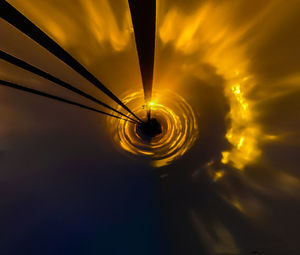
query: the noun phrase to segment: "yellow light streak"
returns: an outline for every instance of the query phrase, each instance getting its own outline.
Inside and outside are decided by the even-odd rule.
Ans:
[[[159,121],[162,129],[162,133],[152,138],[151,142],[146,142],[141,139],[136,132],[136,125],[125,121],[111,118],[107,118],[107,127],[110,133],[115,134],[113,141],[125,151],[143,158],[149,159],[152,166],[157,167],[166,166],[183,155],[194,143],[198,135],[198,127],[196,119],[192,109],[183,98],[169,91],[153,93],[153,101],[146,104],[147,105],[151,106],[151,116]],[[123,98],[123,102],[127,105],[139,116],[146,116],[145,105],[143,106],[144,100],[142,91],[137,93],[132,93]]]
[[[222,75],[227,80],[224,89],[224,93],[228,100],[230,106],[230,110],[227,117],[230,122],[228,129],[225,136],[228,141],[233,147],[229,150],[223,151],[221,162],[224,164],[230,164],[240,170],[244,169],[246,165],[257,160],[261,154],[259,147],[259,142],[263,140],[266,135],[262,132],[261,127],[255,118],[255,114],[253,110],[254,103],[247,98],[247,92],[255,85],[255,78],[248,72],[249,61],[245,54],[246,46],[239,43],[240,38],[243,36],[265,16],[274,6],[272,3],[266,4],[265,8],[261,9],[256,18],[234,30],[228,22],[231,19],[229,11],[231,7],[230,3],[222,2],[224,3],[205,2],[188,15],[175,7],[167,11],[164,18],[160,22],[159,31],[159,35],[163,43],[172,43],[176,50],[188,56],[195,53],[200,61],[209,63],[216,68],[218,74]],[[193,71],[197,69],[189,68],[186,64],[185,71]],[[205,78],[202,73],[200,78]]]

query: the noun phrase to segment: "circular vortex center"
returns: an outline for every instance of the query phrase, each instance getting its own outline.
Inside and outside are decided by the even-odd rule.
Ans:
[[[140,138],[146,142],[151,142],[152,138],[162,133],[162,130],[161,125],[157,119],[153,118],[151,118],[151,119],[144,122],[145,123],[137,124],[136,131]]]
[[[120,119],[111,118],[107,118],[107,127],[112,136],[114,143],[120,148],[136,156],[148,159],[154,167],[161,167],[169,164],[184,154],[194,143],[198,136],[198,127],[194,112],[189,104],[180,96],[170,91],[157,93],[155,90],[152,97],[152,102],[144,106],[144,98],[142,92],[132,93],[124,97],[122,101],[138,116],[144,120],[147,120],[146,110],[149,106],[151,109],[151,119],[142,124],[137,124]],[[122,110],[120,106],[114,107],[120,111]]]

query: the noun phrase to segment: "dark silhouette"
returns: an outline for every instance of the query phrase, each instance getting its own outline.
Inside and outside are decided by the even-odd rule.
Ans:
[[[21,68],[38,75],[56,84],[84,97],[88,99],[117,113],[135,122],[137,122],[136,120],[132,118],[127,116],[121,112],[113,108],[105,103],[82,91],[71,85],[70,84],[59,79],[50,74],[43,71],[19,59],[0,50],[0,59],[2,59]]]
[[[107,88],[92,74],[66,51],[48,36],[28,19],[6,1],[2,0],[0,3],[0,17],[18,29],[50,52],[57,57],[90,82],[117,103],[130,113],[137,119],[140,121],[142,120],[132,112],[127,106],[122,103],[120,99],[115,95]]]
[[[126,121],[131,121],[129,122],[136,123],[130,120],[126,119],[125,119],[115,115],[110,114],[106,112],[101,111],[91,107],[83,105],[79,103],[59,97],[43,92],[33,89],[22,86],[17,84],[2,80],[0,80],[0,85],[9,87],[27,92],[33,94],[53,99],[59,101],[67,103],[73,105],[83,108],[99,113],[110,116],[115,118],[122,119]]]
[[[153,118],[148,121],[144,123],[140,124],[137,125],[136,133],[145,141],[150,143],[151,139],[158,135],[162,133],[162,131],[160,123],[154,118]]]
[[[156,0],[141,1],[139,0],[129,0],[129,4],[135,36],[136,45],[138,53],[140,67],[143,85],[144,91],[144,97],[146,102],[150,102],[152,95],[153,71],[154,66],[155,44],[155,36],[156,14]],[[147,109],[148,121],[150,121],[150,108]]]

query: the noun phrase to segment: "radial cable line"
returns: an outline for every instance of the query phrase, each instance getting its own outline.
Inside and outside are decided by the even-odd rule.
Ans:
[[[142,80],[144,92],[144,98],[148,109],[147,110],[148,120],[150,120],[150,108],[149,104],[151,100],[152,96],[153,73],[154,65],[155,46],[156,14],[156,0],[128,0],[131,14],[132,22],[134,29],[135,38],[139,61]]]
[[[0,0],[0,17],[15,27],[22,32],[35,41],[58,58],[90,82],[122,107],[140,121],[143,122],[140,118],[133,113],[123,102],[106,87],[92,74],[82,65],[74,58],[60,46],[54,41],[22,14],[11,5],[4,0]]]
[[[55,77],[50,74],[43,71],[31,65],[24,61],[6,53],[6,52],[0,50],[0,59],[2,59],[10,63],[30,72],[40,76],[58,85],[67,89],[88,99],[115,112],[135,122],[137,122],[136,120],[130,117],[115,109],[103,102],[90,95],[79,89]]]
[[[102,114],[112,117],[124,120],[125,121],[134,122],[130,120],[105,112],[102,111],[95,108],[84,105],[73,101],[69,100],[56,96],[43,92],[33,89],[17,84],[10,82],[2,80],[0,80],[0,85],[12,88],[23,91],[33,94],[49,98],[66,103],[80,107],[86,109]]]

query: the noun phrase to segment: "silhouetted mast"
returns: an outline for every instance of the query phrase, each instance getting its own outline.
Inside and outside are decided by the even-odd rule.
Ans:
[[[155,38],[156,16],[156,0],[128,0],[133,24],[136,43],[141,73],[143,85],[144,92],[144,96],[146,103],[148,109],[147,110],[148,120],[150,120],[150,103],[152,96],[153,74],[154,65],[155,45]]]

